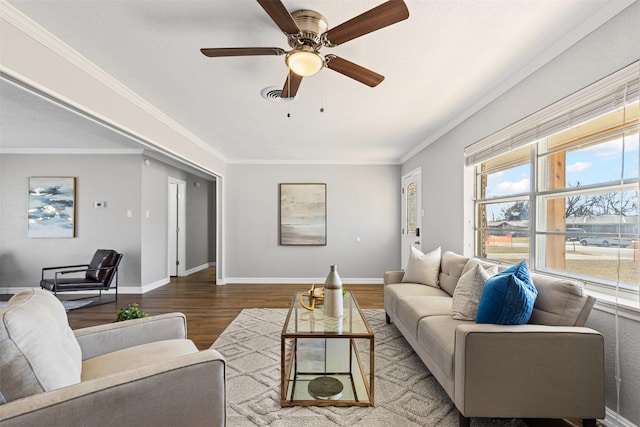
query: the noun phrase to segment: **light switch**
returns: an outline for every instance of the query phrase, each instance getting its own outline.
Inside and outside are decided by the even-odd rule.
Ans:
[[[132,210],[127,210],[127,216],[128,218],[132,218],[133,214],[132,215]]]

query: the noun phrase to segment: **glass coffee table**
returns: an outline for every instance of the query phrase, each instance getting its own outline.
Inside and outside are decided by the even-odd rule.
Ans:
[[[294,297],[282,330],[281,339],[281,403],[282,407],[293,406],[374,406],[374,334],[363,313],[351,292],[347,292],[344,298],[343,316],[339,318],[324,316],[322,306],[309,311],[300,304],[301,292],[297,292]],[[362,353],[359,347],[368,343],[368,347]]]

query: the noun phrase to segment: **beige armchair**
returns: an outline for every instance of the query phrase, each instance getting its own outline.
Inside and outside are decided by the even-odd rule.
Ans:
[[[51,425],[98,425],[103,426],[144,425],[163,426],[190,425],[225,426],[225,361],[219,353],[211,349],[200,351],[186,337],[186,319],[182,313],[173,313],[71,331],[62,304],[51,294],[38,289],[17,293],[0,312],[0,426]]]

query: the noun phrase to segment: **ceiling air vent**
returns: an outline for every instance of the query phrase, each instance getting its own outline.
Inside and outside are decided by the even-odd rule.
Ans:
[[[274,86],[264,88],[261,92],[261,96],[267,100],[274,102],[289,102],[295,98],[282,98],[281,96],[282,88]]]

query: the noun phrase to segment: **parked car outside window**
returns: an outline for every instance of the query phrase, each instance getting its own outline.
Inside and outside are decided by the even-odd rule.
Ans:
[[[612,246],[618,246],[625,247],[629,246],[633,244],[633,240],[628,238],[608,237],[582,237],[579,239],[582,246],[586,246],[591,245],[607,247]]]

